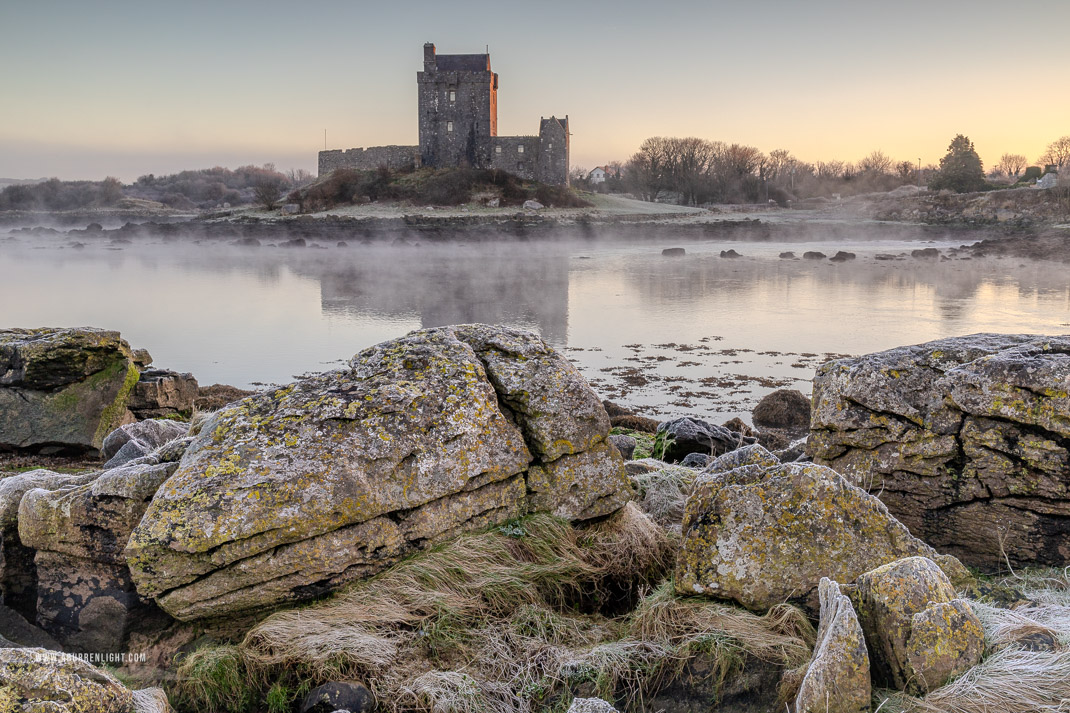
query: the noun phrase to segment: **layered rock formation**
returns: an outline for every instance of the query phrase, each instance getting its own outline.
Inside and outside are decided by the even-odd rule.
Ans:
[[[217,413],[190,446],[177,471],[160,487],[126,547],[127,560],[139,593],[154,597],[167,612],[180,619],[214,616],[311,597],[378,571],[410,552],[457,534],[538,510],[579,521],[605,515],[621,507],[631,494],[618,452],[607,442],[609,420],[602,405],[575,368],[534,335],[510,328],[469,325],[420,331],[356,354],[346,369],[319,375],[271,392],[254,395]]]
[[[0,448],[34,450],[43,452],[90,451],[100,448],[104,437],[113,429],[133,420],[126,406],[139,376],[130,347],[116,332],[89,328],[77,329],[0,329]]]
[[[941,340],[823,364],[815,377],[812,428],[809,448],[816,462],[829,465],[857,483],[880,493],[891,512],[915,533],[934,546],[978,567],[995,568],[1005,555],[1013,564],[1063,565],[1070,561],[1070,342],[1070,337],[982,334]]]

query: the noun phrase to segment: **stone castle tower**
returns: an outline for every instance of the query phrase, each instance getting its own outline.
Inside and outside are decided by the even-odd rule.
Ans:
[[[538,136],[500,137],[497,132],[497,103],[498,75],[491,70],[490,54],[437,55],[435,45],[428,43],[424,45],[423,70],[417,73],[419,146],[393,146],[324,151],[319,153],[319,172],[321,176],[338,168],[373,169],[381,165],[397,168],[416,165],[441,167],[460,166],[500,169],[527,179],[562,185],[568,185],[569,151],[569,119],[541,118]]]

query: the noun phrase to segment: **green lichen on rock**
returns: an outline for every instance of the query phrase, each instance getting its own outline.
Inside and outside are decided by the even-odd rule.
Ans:
[[[851,484],[832,469],[820,465],[790,463],[772,467],[750,465],[699,480],[687,502],[683,523],[683,541],[676,565],[676,590],[682,594],[700,594],[733,600],[752,610],[764,610],[790,598],[810,598],[822,577],[846,582],[879,565],[913,555],[937,556],[933,549],[915,537],[891,515],[880,500]]]
[[[0,445],[22,449],[52,446],[86,450],[99,449],[104,438],[112,429],[132,419],[126,407],[139,375],[129,345],[115,332],[87,329],[0,330]]]
[[[816,645],[795,699],[794,713],[864,713],[870,710],[871,691],[870,660],[863,633],[855,611],[848,597],[842,593],[838,584],[825,577],[819,583],[820,619]]]
[[[0,686],[5,686],[23,701],[19,710],[29,713],[128,713],[133,707],[133,695],[119,681],[109,674],[80,659],[61,653],[39,648],[0,648]]]
[[[854,594],[861,623],[873,661],[874,680],[881,685],[915,694],[923,694],[944,684],[950,677],[960,674],[980,661],[984,646],[984,636],[980,621],[964,601],[955,599],[955,590],[950,580],[935,562],[925,557],[909,557],[877,568],[860,576]]]
[[[382,569],[408,552],[457,534],[522,515],[535,505],[577,519],[605,515],[624,504],[628,488],[621,463],[605,442],[610,424],[598,400],[569,364],[535,336],[505,328],[469,325],[419,331],[354,355],[348,368],[307,378],[283,388],[251,396],[218,412],[189,446],[176,473],[161,486],[126,547],[127,560],[140,593],[155,598],[172,616],[188,619],[265,606],[316,595]],[[570,421],[571,407],[580,415]]]

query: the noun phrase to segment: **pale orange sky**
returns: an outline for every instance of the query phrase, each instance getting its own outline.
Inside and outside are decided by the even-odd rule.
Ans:
[[[1070,20],[1070,2],[906,0],[881,7],[855,0],[798,2],[635,2],[631,0],[547,0],[543,3],[411,0],[397,3],[324,1],[298,5],[271,0],[173,3],[16,1],[0,6],[0,61],[8,68],[0,133],[0,177],[102,178],[113,174],[128,182],[142,174],[251,163],[313,170],[326,133],[329,148],[417,143],[415,74],[422,66],[422,43],[433,40],[441,53],[475,53],[489,45],[494,69],[500,74],[499,134],[535,134],[540,116],[569,114],[572,130],[572,164],[587,167],[628,158],[649,135],[694,136],[755,146],[764,151],[786,147],[802,160],[857,160],[877,148],[897,160],[936,164],[957,132],[967,134],[989,168],[1004,152],[1021,153],[1034,162],[1049,142],[1070,133],[1070,100],[1065,73],[1070,64],[1070,44],[1063,36]]]

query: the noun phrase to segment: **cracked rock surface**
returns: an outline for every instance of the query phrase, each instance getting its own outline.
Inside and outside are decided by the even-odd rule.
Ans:
[[[830,466],[880,496],[894,515],[915,534],[941,551],[952,553],[968,564],[984,568],[996,568],[1005,554],[1012,564],[1066,565],[1070,556],[1070,336],[978,334],[935,341],[827,363],[820,368],[814,380],[814,402],[809,449],[816,462]]]
[[[504,327],[465,325],[418,331],[357,353],[346,369],[325,373],[246,398],[217,412],[189,446],[176,472],[159,488],[126,547],[126,558],[139,593],[152,597],[171,615],[188,621],[313,597],[353,580],[374,574],[407,554],[466,531],[482,528],[537,510],[578,521],[617,511],[631,495],[619,454],[608,444],[609,419],[596,395],[570,363],[532,333]]]

